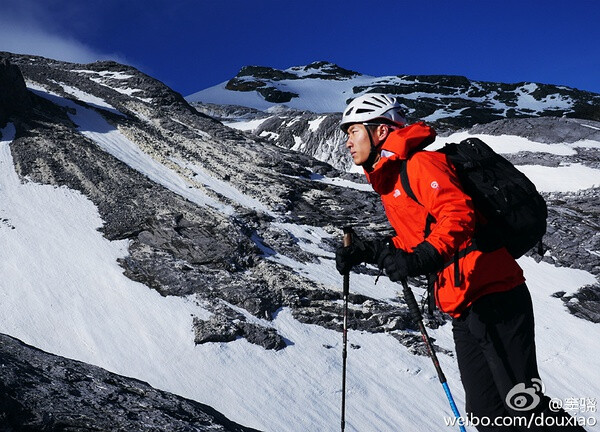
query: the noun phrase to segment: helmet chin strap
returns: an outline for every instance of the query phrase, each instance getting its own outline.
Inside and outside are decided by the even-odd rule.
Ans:
[[[370,150],[369,155],[366,161],[362,165],[367,171],[371,171],[379,155],[378,148],[374,144],[373,138],[370,130],[365,124],[365,128],[370,142]],[[381,146],[385,140],[383,140],[379,146]]]

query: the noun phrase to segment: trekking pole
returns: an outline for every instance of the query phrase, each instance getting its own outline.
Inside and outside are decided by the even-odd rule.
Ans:
[[[343,362],[342,373],[342,394],[341,417],[341,431],[344,432],[345,428],[345,407],[346,385],[346,373],[347,351],[347,327],[348,307],[349,285],[349,271],[343,275],[343,347],[342,358]],[[351,245],[353,231],[351,227],[344,227],[343,230],[344,233],[343,238],[343,246],[347,247]]]
[[[461,432],[466,432],[465,427],[460,422],[460,414],[451,393],[445,376],[442,370],[430,339],[427,333],[419,307],[412,291],[409,287],[405,278],[402,282],[404,297],[412,317],[418,326],[427,349],[428,353],[432,360],[440,381],[443,387],[449,402],[452,411],[459,423],[458,424]]]

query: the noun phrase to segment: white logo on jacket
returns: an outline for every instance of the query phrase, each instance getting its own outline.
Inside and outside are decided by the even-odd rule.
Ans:
[[[439,187],[439,185],[437,181],[432,181],[430,186],[431,186],[432,189],[438,189]]]
[[[394,198],[396,198],[400,196],[401,195],[401,191],[399,189],[395,189],[393,194]]]

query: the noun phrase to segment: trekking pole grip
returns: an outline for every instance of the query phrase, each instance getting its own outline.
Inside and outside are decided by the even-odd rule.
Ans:
[[[350,246],[352,242],[352,235],[354,232],[352,228],[353,227],[347,226],[343,228],[343,234],[344,232],[343,239],[343,246],[346,247]]]

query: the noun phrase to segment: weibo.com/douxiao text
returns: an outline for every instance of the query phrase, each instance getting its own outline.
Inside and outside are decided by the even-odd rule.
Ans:
[[[531,413],[531,415],[498,417],[493,418],[487,417],[478,417],[471,415],[457,417],[444,417],[444,422],[446,426],[462,426],[466,427],[471,426],[476,427],[480,426],[487,427],[491,426],[498,427],[522,427],[531,428],[532,426],[543,427],[560,427],[579,426],[584,427],[597,425],[597,419],[593,416],[574,415],[570,417],[556,417],[546,416],[544,413],[538,414]]]

